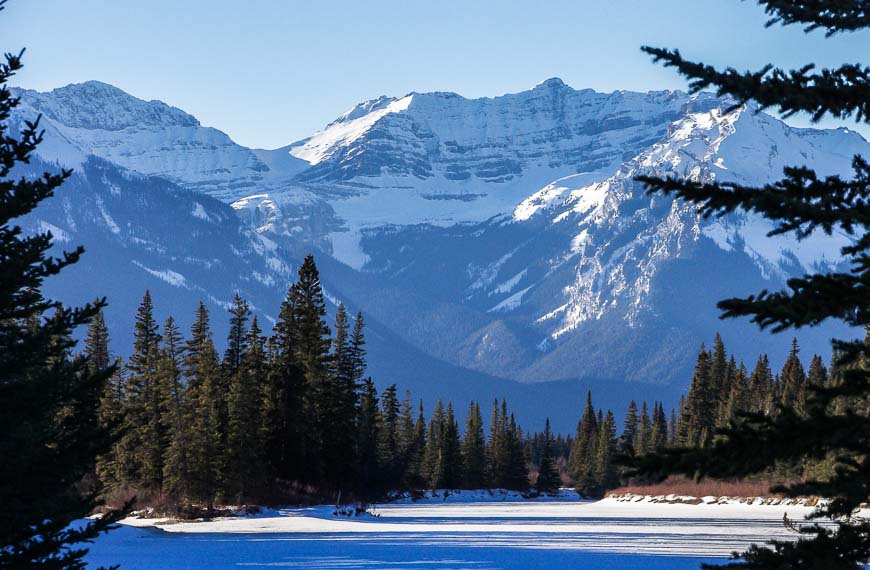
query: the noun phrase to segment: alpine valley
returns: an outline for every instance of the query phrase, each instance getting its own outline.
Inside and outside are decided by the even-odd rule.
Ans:
[[[248,149],[181,110],[157,101],[142,101],[99,81],[71,85],[45,93],[21,90],[17,121],[41,117],[46,139],[25,175],[70,166],[75,174],[57,195],[22,223],[27,230],[51,229],[59,248],[85,245],[83,260],[48,285],[48,294],[74,304],[106,294],[110,330],[128,332],[145,288],[150,289],[160,318],[171,314],[188,324],[200,299],[209,305],[218,342],[226,335],[226,308],[237,290],[267,323],[271,323],[305,253],[314,252],[329,301],[366,315],[370,371],[379,387],[395,383],[430,402],[437,397],[462,402],[506,397],[521,421],[540,422],[546,410],[556,430],[571,431],[588,387],[600,406],[622,409],[629,398],[673,402],[689,383],[697,349],[720,331],[729,350],[752,362],[761,351],[784,356],[791,337],[761,333],[747,321],[719,321],[715,304],[719,299],[782,288],[789,277],[838,268],[847,235],[813,236],[803,241],[766,237],[771,225],[751,215],[737,214],[716,221],[700,218],[692,205],[659,196],[649,197],[633,178],[642,173],[761,184],[779,179],[785,166],[809,164],[821,174],[850,175],[853,154],[870,155],[870,145],[855,131],[796,129],[767,114],[708,94],[576,91],[555,77],[521,93],[471,100],[452,93],[412,93],[400,98],[382,97],[359,104],[310,137],[275,150]],[[829,338],[848,332],[825,325],[797,335],[805,355],[829,355]],[[126,355],[133,340],[114,335],[112,350]]]

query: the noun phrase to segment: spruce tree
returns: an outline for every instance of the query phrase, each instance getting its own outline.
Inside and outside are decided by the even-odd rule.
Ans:
[[[96,459],[95,468],[95,473],[100,483],[105,490],[110,490],[118,487],[125,482],[125,466],[121,463],[119,454],[120,448],[119,442],[121,438],[125,412],[125,386],[126,380],[124,374],[123,359],[117,357],[113,364],[113,374],[105,385],[99,402],[98,411],[99,422],[103,429],[111,433],[115,440],[108,452],[100,454]]]
[[[441,456],[443,460],[443,477],[442,486],[453,489],[461,487],[463,472],[463,463],[462,458],[458,424],[455,417],[452,402],[448,402],[447,410],[444,416],[442,430],[441,428],[442,438],[440,445],[441,449]]]
[[[620,438],[620,442],[621,452],[625,454],[633,454],[635,449],[634,446],[640,423],[636,401],[631,400],[628,407],[624,421],[623,431]]]
[[[304,448],[303,441],[306,436],[306,427],[310,427],[303,406],[306,387],[303,367],[299,362],[297,350],[298,334],[295,318],[294,290],[292,286],[281,306],[273,335],[268,347],[268,357],[269,363],[263,393],[263,402],[261,434],[266,461],[273,475],[284,480],[302,479],[304,475]]]
[[[819,355],[814,355],[811,361],[807,375],[807,385],[813,387],[825,387],[828,383],[828,373],[823,361]]]
[[[265,374],[265,340],[261,335],[261,331],[256,317],[254,317],[245,339],[240,345],[243,350],[238,368],[231,377],[228,396],[228,407],[226,481],[227,492],[241,502],[250,496],[261,482],[263,467],[263,456],[259,432],[263,381]]]
[[[251,314],[248,303],[236,292],[233,297],[232,304],[229,310],[230,318],[230,327],[227,340],[227,346],[223,361],[224,370],[227,377],[232,377],[241,366],[243,355],[247,347],[247,341],[248,339],[246,327]]]
[[[422,448],[418,448],[415,419],[414,408],[411,402],[411,393],[408,390],[401,404],[398,429],[398,443],[401,473],[401,485],[406,488],[410,488],[418,483]]]
[[[395,487],[401,475],[401,465],[399,460],[398,425],[400,405],[396,394],[397,390],[396,385],[394,384],[384,390],[381,396],[381,406],[377,450],[378,463],[382,480],[387,487]]]
[[[88,324],[86,336],[84,343],[84,352],[86,356],[90,367],[96,372],[107,370],[112,364],[109,348],[109,332],[106,324],[103,310],[100,310],[91,320]]]
[[[167,444],[162,415],[160,379],[158,372],[160,333],[153,313],[154,309],[150,293],[147,289],[138,309],[134,326],[134,339],[133,352],[128,360],[127,367],[125,434],[121,441],[123,456],[118,459],[127,466],[126,483],[139,488],[160,491],[162,486],[163,466],[163,457]]]
[[[425,483],[423,475],[423,464],[426,445],[426,423],[424,415],[424,409],[422,399],[418,404],[418,412],[414,427],[414,441],[412,458],[408,462],[406,469],[406,475],[407,484],[412,487],[419,487]]]
[[[42,138],[38,119],[25,122],[16,132],[9,127],[10,114],[21,102],[8,88],[7,81],[21,68],[21,54],[6,54],[0,65],[0,371],[0,505],[0,567],[84,568],[85,543],[90,542],[121,518],[123,509],[70,527],[73,521],[87,517],[98,505],[99,488],[82,493],[74,487],[93,467],[96,456],[108,452],[114,436],[98,418],[98,405],[105,386],[114,371],[112,367],[97,371],[84,356],[71,357],[73,331],[94,319],[105,304],[103,299],[76,309],[68,308],[41,296],[43,281],[78,261],[84,250],[80,247],[57,258],[47,256],[53,240],[49,232],[25,236],[14,220],[31,212],[54,193],[72,172],[46,173],[39,177],[12,176],[16,166],[27,164]]]
[[[516,423],[514,415],[510,413],[510,418],[507,424],[505,433],[506,437],[506,448],[508,452],[506,470],[504,477],[505,488],[510,490],[527,491],[529,486],[527,462],[522,431]]]
[[[603,496],[606,491],[615,487],[619,481],[618,469],[615,460],[617,449],[617,442],[615,418],[609,409],[600,427],[596,452],[594,486],[597,490],[599,496]],[[660,410],[659,406],[655,406],[656,410]]]
[[[634,448],[639,456],[647,453],[652,449],[652,420],[649,413],[647,403],[644,401],[642,405],[638,428],[635,438]]]
[[[596,452],[599,438],[597,418],[592,403],[591,392],[587,392],[586,405],[582,416],[578,424],[577,430],[569,458],[569,470],[574,481],[576,490],[582,495],[591,496],[595,494],[595,464]]]
[[[718,332],[714,337],[713,349],[710,355],[710,382],[711,398],[717,403],[725,401],[730,391],[730,387],[728,381],[728,358],[726,349],[723,340]],[[715,410],[718,416],[718,409]]]
[[[163,471],[164,491],[177,500],[188,500],[192,499],[189,483],[191,476],[191,457],[193,445],[189,425],[192,418],[188,391],[183,379],[183,354],[182,337],[173,318],[169,317],[164,324],[160,359],[158,370],[163,385],[167,387],[165,394],[166,399],[163,404],[165,415],[168,421],[167,431],[168,443],[163,462]]]
[[[443,403],[439,400],[436,404],[427,429],[427,439],[422,468],[422,474],[430,489],[438,489],[444,487],[445,475],[445,465],[447,458],[443,457],[444,432],[444,410]]]
[[[487,446],[487,480],[490,488],[498,488],[503,487],[503,470],[502,465],[505,457],[502,418],[500,413],[498,400],[494,400],[491,411],[490,422],[489,438]]]
[[[773,376],[767,355],[759,356],[749,380],[750,400],[749,412],[765,415],[770,415],[773,410]]]
[[[717,414],[717,396],[711,374],[711,355],[702,345],[699,351],[691,384],[685,403],[680,424],[680,430],[677,435],[677,445],[688,447],[705,447],[711,438]]]
[[[359,488],[365,492],[371,492],[377,484],[379,472],[378,463],[378,447],[380,426],[379,425],[378,396],[374,385],[370,378],[364,381],[362,387],[360,395],[356,429],[356,450],[355,455],[358,465]]]
[[[361,312],[356,315],[353,329],[350,340],[349,353],[349,359],[351,366],[351,377],[358,390],[365,376],[366,370],[366,357],[367,351],[365,347],[366,343],[364,331],[365,326],[362,313]]]
[[[463,486],[468,489],[479,489],[484,488],[486,472],[486,445],[482,419],[479,404],[470,402],[461,447],[463,470]]]
[[[740,477],[765,471],[777,464],[836,456],[837,466],[833,476],[775,488],[788,496],[815,495],[831,498],[811,516],[833,519],[833,526],[802,525],[798,541],[770,541],[769,547],[753,545],[730,568],[822,568],[859,569],[870,560],[870,523],[852,516],[859,505],[870,500],[867,483],[870,478],[870,456],[865,437],[870,419],[863,415],[838,413],[833,403],[843,398],[869,398],[870,369],[863,357],[868,350],[862,339],[833,341],[837,365],[844,370],[837,386],[809,387],[804,415],[787,405],[795,391],[786,390],[786,405],[780,400],[773,414],[744,414],[719,433],[713,445],[703,449],[669,451],[638,463],[641,471],[659,478],[672,473],[717,477]],[[832,318],[854,327],[870,326],[870,166],[862,156],[853,157],[854,177],[820,176],[808,164],[786,167],[783,179],[754,189],[733,181],[640,177],[650,193],[665,193],[698,204],[702,216],[720,216],[738,210],[753,212],[774,222],[771,235],[792,233],[800,240],[816,232],[841,232],[851,238],[841,251],[845,269],[789,279],[787,289],[719,302],[724,317],[748,317],[763,329],[777,331],[815,325]],[[648,47],[643,50],[687,77],[694,92],[713,85],[719,95],[731,96],[738,105],[754,100],[761,109],[774,108],[786,117],[803,111],[817,121],[827,116],[870,122],[870,69],[855,63],[818,71],[812,64],[789,72],[768,65],[756,72],[739,72],[732,68],[721,70],[684,59],[678,51]],[[781,0],[759,0],[771,18],[768,24],[802,24],[808,32],[821,28],[831,35],[847,31],[865,31],[870,25],[865,1],[821,2],[796,2]],[[793,389],[799,374],[783,379]]]
[[[665,448],[667,444],[668,433],[667,421],[662,404],[655,402],[653,414],[648,447],[648,451],[656,452]]]
[[[335,329],[327,377],[321,385],[320,400],[321,409],[320,458],[326,480],[338,487],[350,484],[354,476],[355,461],[353,457],[354,447],[354,433],[357,393],[354,375],[353,349],[349,335],[349,323],[344,305],[340,304],[336,314]]]
[[[806,374],[802,363],[799,357],[800,350],[798,344],[797,339],[793,339],[791,349],[779,376],[781,385],[780,402],[782,406],[791,408],[797,413],[802,415],[805,411],[806,385]]]
[[[323,454],[324,434],[329,434],[334,403],[329,378],[330,356],[330,330],[326,323],[326,305],[318,271],[313,256],[308,254],[298,270],[298,281],[290,288],[290,294],[294,332],[294,347],[296,364],[301,368],[303,375],[301,418],[305,419],[301,425],[302,443],[302,462],[305,467],[303,478],[309,481],[318,481],[324,476]]]
[[[190,461],[190,494],[193,499],[204,503],[208,509],[212,508],[221,488],[225,465],[225,455],[224,438],[221,432],[221,410],[225,396],[222,392],[221,370],[217,352],[212,341],[208,314],[204,304],[200,303],[191,330],[191,336],[186,345],[184,363],[190,398],[190,414],[189,425],[191,446]]]
[[[545,494],[551,494],[556,493],[559,489],[561,482],[558,471],[555,464],[553,453],[553,438],[550,426],[549,418],[547,418],[545,424],[545,429],[542,436],[541,453],[538,470],[538,476],[535,485],[535,490],[540,493]]]

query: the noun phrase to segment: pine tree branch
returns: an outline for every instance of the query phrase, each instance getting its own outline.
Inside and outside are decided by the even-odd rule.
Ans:
[[[767,23],[768,27],[777,24],[787,25],[800,24],[806,25],[805,31],[810,32],[820,28],[827,29],[826,37],[840,32],[855,31],[870,27],[870,3],[866,0],[759,0],[759,4],[765,6],[765,12],[772,17]]]
[[[854,236],[857,227],[870,229],[870,165],[859,155],[853,159],[854,178],[846,181],[837,175],[819,178],[813,170],[805,167],[788,167],[784,169],[784,179],[758,187],[751,187],[732,182],[699,182],[671,177],[640,176],[635,179],[644,185],[648,194],[662,193],[696,203],[703,217],[718,217],[739,210],[757,213],[778,223],[768,236],[794,232],[799,240],[807,237],[818,228],[830,235],[836,228]],[[853,254],[870,247],[870,239],[862,235],[864,241],[845,248],[843,254]]]
[[[787,71],[768,65],[755,72],[740,72],[730,67],[721,72],[712,66],[688,61],[683,58],[679,51],[645,46],[641,50],[653,56],[655,62],[661,62],[666,67],[673,67],[689,80],[690,90],[695,93],[712,86],[719,96],[730,96],[736,99],[735,107],[753,100],[757,102],[762,110],[773,107],[786,118],[801,112],[809,113],[816,122],[827,114],[840,119],[854,117],[857,122],[870,122],[870,68],[854,64],[845,64],[835,69],[824,68],[817,71],[814,65],[810,64],[796,70]]]
[[[727,299],[716,304],[723,312],[720,318],[748,317],[762,329],[770,327],[773,332],[780,332],[789,328],[798,328],[817,325],[829,318],[835,318],[854,326],[862,326],[870,322],[870,304],[866,303],[870,296],[870,256],[864,254],[855,262],[856,274],[840,273],[824,275],[814,274],[788,280],[787,285],[790,290],[771,293],[766,291],[740,299]]]

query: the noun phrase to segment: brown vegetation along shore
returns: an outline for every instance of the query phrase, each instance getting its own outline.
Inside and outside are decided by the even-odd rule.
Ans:
[[[660,483],[649,485],[629,485],[617,488],[607,493],[608,497],[631,495],[654,496],[652,497],[672,495],[697,498],[704,497],[764,498],[782,498],[782,495],[770,492],[770,488],[777,483],[770,481],[734,481],[704,480],[697,482],[681,477],[671,477]]]

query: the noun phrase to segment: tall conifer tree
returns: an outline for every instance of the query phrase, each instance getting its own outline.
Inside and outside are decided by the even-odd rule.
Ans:
[[[262,421],[260,415],[262,408],[261,403],[263,388],[262,382],[265,376],[265,341],[255,316],[242,344],[243,350],[239,367],[231,377],[228,396],[228,405],[226,481],[227,491],[241,502],[250,496],[262,482],[263,451],[259,434],[259,428]]]
[[[67,357],[73,346],[72,331],[94,319],[105,303],[104,299],[74,310],[44,298],[40,293],[44,280],[77,262],[84,250],[80,247],[57,258],[47,256],[53,240],[49,232],[25,236],[13,220],[32,212],[70,176],[70,171],[33,177],[13,175],[13,169],[28,162],[42,139],[38,118],[25,123],[16,131],[10,128],[9,115],[20,103],[6,84],[21,67],[21,54],[6,54],[0,65],[0,371],[0,505],[0,567],[31,567],[84,568],[85,543],[111,527],[123,514],[120,510],[71,527],[73,521],[89,515],[98,504],[97,489],[83,494],[73,488],[92,468],[97,455],[108,452],[113,436],[98,416],[98,403],[113,369],[94,371],[86,357]],[[49,312],[55,312],[51,318],[43,319]]]
[[[479,404],[471,402],[469,406],[461,448],[463,467],[463,485],[469,489],[479,489],[484,487],[486,472],[486,445],[483,424]]]
[[[870,399],[870,367],[863,359],[868,348],[861,339],[833,342],[838,364],[846,370],[838,386],[810,389],[804,415],[781,402],[774,415],[749,414],[720,432],[713,446],[700,450],[677,450],[641,461],[641,470],[660,478],[672,473],[719,477],[737,477],[762,472],[779,463],[835,456],[839,460],[834,476],[777,488],[788,496],[815,495],[830,497],[832,501],[816,510],[813,516],[834,519],[834,528],[805,524],[800,541],[771,541],[770,548],[754,545],[731,568],[824,568],[859,569],[870,560],[870,523],[851,516],[860,505],[870,500],[867,483],[870,478],[870,454],[866,441],[868,417],[838,413],[834,403],[843,397]],[[853,157],[854,177],[820,176],[808,164],[786,167],[783,179],[755,188],[728,181],[646,177],[639,178],[650,193],[664,193],[696,203],[703,216],[721,216],[739,209],[761,215],[774,222],[770,235],[792,233],[800,240],[817,231],[844,233],[852,237],[841,252],[847,261],[842,270],[789,279],[786,290],[719,302],[724,317],[748,317],[759,326],[775,331],[816,325],[831,317],[853,327],[870,326],[870,164],[861,156]],[[768,65],[758,71],[741,73],[732,68],[723,70],[684,59],[679,51],[647,47],[643,50],[688,78],[693,92],[712,86],[722,95],[732,96],[738,105],[755,100],[761,109],[774,108],[787,117],[803,111],[817,121],[826,116],[870,122],[870,68],[855,63],[818,71],[812,64],[788,72]],[[831,35],[847,31],[865,31],[870,25],[864,0],[836,2],[800,2],[781,0],[759,0],[770,17],[768,24],[803,25],[807,32],[821,28]],[[794,387],[799,374],[789,375],[784,385]]]
[[[587,392],[586,405],[582,416],[579,422],[569,458],[569,468],[571,475],[575,482],[575,487],[580,494],[587,495],[594,495],[595,463],[596,450],[599,438],[598,429],[598,422],[592,402],[591,392]]]
[[[553,438],[550,426],[549,418],[547,418],[545,424],[545,429],[542,437],[541,450],[541,454],[538,471],[538,477],[535,484],[535,489],[540,493],[551,494],[558,491],[561,483],[558,471],[555,464],[553,453]]]
[[[183,500],[189,500],[193,498],[188,484],[192,476],[191,465],[192,446],[190,424],[193,420],[188,391],[183,379],[183,354],[182,337],[173,318],[169,317],[164,323],[160,362],[158,368],[162,383],[167,387],[164,411],[168,421],[168,444],[163,461],[164,490],[173,497]]]
[[[185,353],[185,369],[190,395],[190,418],[189,425],[191,445],[190,464],[190,492],[192,497],[203,502],[211,509],[221,490],[225,464],[225,454],[224,439],[221,430],[222,388],[220,364],[212,339],[207,311],[204,304],[200,303],[191,330],[191,337],[187,342]]]

